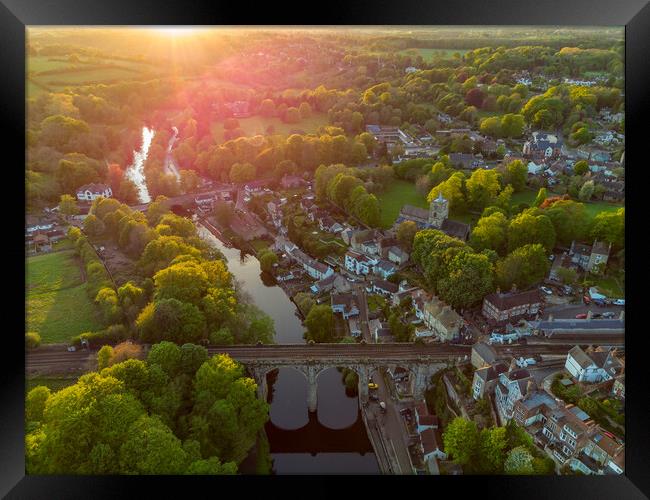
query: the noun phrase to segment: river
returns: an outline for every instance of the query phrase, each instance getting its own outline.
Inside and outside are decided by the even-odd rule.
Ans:
[[[318,376],[318,405],[316,414],[310,414],[307,405],[307,382],[302,374],[290,368],[283,368],[277,371],[277,378],[269,377],[270,420],[266,425],[273,462],[273,472],[277,474],[308,474],[323,473],[376,474],[381,472],[361,418],[357,396],[347,395],[341,374],[335,369],[326,370]],[[235,248],[229,248],[202,226],[198,226],[200,236],[211,243],[223,253],[227,260],[228,268],[256,305],[274,319],[277,343],[304,343],[303,335],[304,329],[296,312],[296,307],[278,285],[267,286],[262,279],[259,262],[254,256],[244,254]]]
[[[125,177],[134,182],[138,190],[139,203],[149,203],[151,199],[145,180],[144,168],[144,164],[147,158],[148,153],[155,131],[147,127],[143,127],[142,132],[142,143],[139,150],[133,152],[133,163],[125,170]]]

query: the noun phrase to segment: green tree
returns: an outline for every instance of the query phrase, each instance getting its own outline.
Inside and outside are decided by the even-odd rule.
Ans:
[[[589,232],[592,239],[604,241],[612,244],[616,249],[624,247],[625,229],[625,208],[621,208],[614,212],[599,212],[593,219]]]
[[[261,269],[266,272],[272,272],[274,265],[278,263],[278,258],[275,252],[267,249],[261,252],[258,257],[260,264]]]
[[[562,267],[557,270],[557,275],[560,280],[563,284],[571,285],[577,282],[577,273],[575,269]]]
[[[519,446],[510,450],[504,463],[504,473],[511,475],[525,475],[534,473],[533,464],[533,457],[528,449],[523,446]]]
[[[231,182],[238,184],[243,184],[247,182],[251,181],[255,178],[256,172],[255,166],[250,163],[234,163],[230,169],[229,176]]]
[[[557,243],[567,246],[574,240],[580,240],[584,238],[589,228],[589,217],[583,204],[570,200],[558,200],[543,211],[544,215],[546,215],[551,219],[556,232]]]
[[[454,462],[463,465],[467,465],[474,459],[478,452],[479,446],[479,434],[475,423],[460,417],[456,417],[451,422],[443,434],[443,440],[446,453],[451,456]]]
[[[547,197],[547,193],[546,188],[542,187],[543,188],[540,188],[536,197],[533,203],[533,206],[538,207],[542,204]]]
[[[307,338],[316,342],[323,342],[332,341],[334,334],[334,320],[331,307],[327,304],[313,306],[307,316],[304,323],[307,329]]]
[[[99,290],[95,298],[95,302],[101,311],[106,324],[113,324],[122,320],[122,309],[120,306],[118,296],[114,289],[108,287],[104,287]]]
[[[416,223],[412,221],[403,221],[398,227],[396,235],[397,240],[408,250],[406,251],[411,251],[413,243],[414,237],[418,230]]]
[[[478,302],[493,290],[493,266],[486,255],[464,251],[458,253],[449,263],[446,276],[437,282],[437,289],[441,298],[453,307],[458,308],[468,307]]]
[[[63,194],[60,198],[59,206],[59,212],[63,215],[67,217],[68,216],[76,215],[78,212],[78,208],[76,200],[73,196],[67,194]]]
[[[505,258],[497,263],[496,270],[496,277],[498,282],[502,289],[510,289],[514,283],[520,289],[524,289],[531,285],[540,281],[547,275],[550,265],[546,251],[541,244],[527,244],[516,249]]]
[[[113,347],[109,345],[105,345],[100,348],[97,354],[97,362],[98,370],[100,371],[103,369],[108,367],[111,359],[113,356]]]
[[[144,308],[136,320],[136,326],[140,339],[144,342],[153,343],[162,340],[169,340],[181,344],[189,342],[197,342],[204,336],[206,325],[204,316],[195,305],[171,298],[156,301],[151,303]]]
[[[584,176],[589,170],[588,162],[585,160],[580,160],[575,163],[575,164],[573,168],[573,171],[575,175],[577,175]]]
[[[41,343],[41,339],[40,335],[36,332],[27,332],[25,335],[25,343],[26,349],[34,349],[39,347]]]
[[[104,232],[106,227],[103,221],[95,216],[94,214],[89,214],[84,220],[83,224],[84,226],[84,231],[91,237],[97,237],[101,236]]]
[[[45,410],[47,402],[51,395],[51,391],[48,387],[39,385],[29,391],[26,398],[25,413],[26,422],[40,422],[43,418],[43,414]]]
[[[578,198],[582,201],[585,202],[590,200],[594,193],[595,186],[593,180],[587,180],[582,186],[579,192]]]
[[[511,184],[515,192],[522,192],[526,187],[528,176],[528,171],[526,165],[520,160],[514,160],[506,166],[505,172],[503,180],[504,184]]]
[[[475,250],[480,252],[485,249],[491,249],[500,254],[504,254],[506,249],[508,221],[505,215],[500,211],[496,211],[490,215],[481,217],[478,221],[475,228],[472,230],[469,243]]]
[[[466,183],[467,193],[467,200],[470,206],[477,210],[481,211],[487,206],[491,205],[500,190],[499,174],[494,170],[478,169],[473,171]]]
[[[517,248],[527,244],[540,243],[550,253],[555,245],[556,234],[554,226],[549,218],[544,215],[534,216],[526,212],[522,212],[511,220],[508,227],[508,250],[512,251]]]
[[[503,427],[484,428],[480,433],[479,438],[479,462],[483,470],[487,473],[500,473],[503,469],[503,464],[507,447],[506,429]]]

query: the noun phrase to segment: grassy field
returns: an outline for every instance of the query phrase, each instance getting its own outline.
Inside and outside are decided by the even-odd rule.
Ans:
[[[35,376],[37,377],[30,377],[26,378],[26,392],[28,392],[36,386],[44,386],[48,387],[53,391],[57,391],[76,383],[79,378],[75,377]]]
[[[601,277],[594,280],[596,286],[602,293],[608,297],[613,298],[624,298],[625,294],[619,283],[615,278],[611,277]]]
[[[402,206],[407,204],[423,208],[428,208],[428,204],[425,198],[416,192],[415,186],[412,182],[396,179],[391,183],[389,188],[378,196],[381,209],[381,222],[382,226],[388,228],[393,224],[399,213]]]
[[[324,113],[315,113],[312,117],[302,120],[298,123],[293,124],[285,123],[280,119],[275,117],[269,118],[258,116],[254,116],[247,118],[238,118],[240,126],[247,136],[262,135],[266,135],[268,126],[273,126],[274,130],[273,134],[285,135],[289,135],[294,131],[302,131],[307,134],[314,133],[322,126],[327,124],[327,115]],[[213,123],[211,129],[213,137],[217,143],[224,143],[224,136],[223,121],[218,121]]]
[[[613,212],[623,207],[623,205],[605,202],[590,202],[584,203],[586,211],[591,218],[595,217],[599,212]],[[511,200],[511,206],[517,206],[518,204],[525,203],[531,206],[537,195],[538,191],[527,189],[525,191],[513,194]],[[553,192],[548,192],[548,196],[555,196]]]
[[[43,343],[67,342],[72,336],[88,331],[97,330],[102,326],[97,317],[97,310],[87,296],[79,265],[73,250],[64,251],[31,257],[27,260],[27,294],[26,298],[27,316],[27,330],[39,333]]]

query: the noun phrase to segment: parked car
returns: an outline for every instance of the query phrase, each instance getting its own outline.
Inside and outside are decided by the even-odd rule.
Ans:
[[[573,293],[573,289],[572,287],[568,285],[564,285],[563,288],[564,292],[567,294],[571,294]]]
[[[604,313],[603,312],[602,317],[605,318],[609,319],[614,317],[615,315],[615,313],[611,311],[608,311]]]
[[[385,402],[381,401],[379,403],[380,408],[382,413],[385,413],[386,411],[386,406]]]
[[[625,300],[623,299],[615,299],[613,303],[614,305],[623,306],[625,305]]]
[[[368,384],[368,388],[372,390],[374,390],[378,389],[378,385],[375,383],[372,382]]]
[[[548,295],[552,295],[553,293],[553,292],[550,288],[543,286],[539,288],[541,291]]]
[[[587,318],[587,314],[585,313],[580,313],[582,314],[577,314],[575,317],[575,319],[585,319]]]
[[[592,316],[593,319],[595,319],[603,317],[603,314],[601,313],[593,313]]]

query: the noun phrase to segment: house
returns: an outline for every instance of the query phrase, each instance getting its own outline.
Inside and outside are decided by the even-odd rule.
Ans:
[[[370,273],[378,262],[377,260],[357,252],[353,251],[348,251],[345,255],[345,268],[352,273],[359,275],[366,275]]]
[[[611,390],[611,395],[616,398],[625,401],[625,376],[626,375],[622,374],[616,377]]]
[[[399,225],[405,221],[411,221],[415,222],[419,229],[436,229],[440,230],[449,236],[457,238],[466,241],[470,233],[470,226],[464,223],[453,221],[448,219],[449,207],[449,202],[444,198],[440,192],[437,198],[431,201],[428,210],[410,205],[404,205],[400,211],[400,213],[395,222],[393,228],[396,230]]]
[[[33,238],[32,242],[34,245],[34,249],[38,251],[49,251],[52,249],[49,237],[47,235],[42,233],[37,233]]]
[[[371,330],[371,334],[376,344],[377,343],[390,343],[394,342],[394,338],[391,333],[388,323],[382,322],[377,326],[375,326],[374,330]]]
[[[472,385],[472,394],[474,399],[478,401],[484,397],[485,395],[493,392],[499,379],[500,375],[508,370],[508,366],[504,363],[499,362],[492,366],[488,366],[475,370]]]
[[[400,266],[406,263],[409,258],[409,253],[397,246],[392,246],[388,248],[387,256],[389,261],[394,263]]]
[[[344,319],[346,320],[353,316],[357,316],[359,312],[356,295],[352,293],[338,293],[331,295],[331,308],[334,313],[341,313]]]
[[[587,266],[587,270],[591,272],[603,269],[607,265],[609,254],[611,250],[611,242],[608,246],[604,241],[594,241],[589,259]]]
[[[424,311],[423,320],[425,325],[434,332],[435,335],[442,341],[450,341],[458,337],[463,321],[462,317],[455,312],[450,306],[434,296],[432,299],[424,304]]]
[[[556,135],[536,131],[532,133],[532,138],[525,142],[522,151],[525,156],[536,158],[552,158],[560,156],[563,143]]]
[[[554,459],[558,465],[562,466],[574,456],[578,456],[581,449],[587,444],[588,436],[590,429],[594,422],[589,420],[589,416],[577,407],[572,406],[559,406],[550,412],[544,422],[541,433],[545,440],[544,447],[547,452]]]
[[[549,279],[553,281],[561,281],[560,276],[557,272],[561,269],[571,269],[578,270],[578,266],[573,262],[571,257],[565,252],[565,253],[556,256],[550,269],[549,274]]]
[[[415,420],[416,425],[418,434],[427,429],[434,429],[434,430],[439,428],[439,420],[437,416],[430,413],[427,406],[425,401],[422,400],[417,403],[414,408]]]
[[[91,183],[82,186],[79,188],[77,190],[76,196],[79,201],[93,201],[100,197],[108,198],[112,197],[112,191],[111,187],[105,184],[95,183]]]
[[[381,236],[379,232],[373,229],[369,230],[360,230],[354,231],[351,235],[349,244],[354,251],[361,252],[371,255],[376,255],[379,249],[378,240]]]
[[[348,319],[348,323],[350,334],[351,336],[356,337],[360,336],[361,334],[360,321],[356,318],[350,318]]]
[[[588,348],[585,352],[580,346],[576,345],[568,352],[565,364],[566,369],[578,382],[597,383],[614,379],[622,371],[622,364],[617,358],[615,349],[609,350],[599,347],[596,349]]]
[[[503,425],[512,418],[514,406],[515,402],[523,398],[529,392],[535,389],[535,381],[527,369],[516,369],[515,361],[513,360],[508,371],[500,374],[495,389],[495,403]]]
[[[201,195],[197,195],[194,200],[197,206],[201,208],[212,208],[215,198],[213,194],[205,194]]]
[[[48,231],[45,233],[49,239],[50,242],[53,243],[62,239],[66,238],[66,234],[63,230],[59,229],[55,229]]]
[[[332,233],[339,233],[344,229],[342,225],[336,221],[330,216],[326,216],[318,218],[319,227],[321,230]]]
[[[520,318],[527,315],[533,315],[538,313],[542,303],[541,295],[537,289],[521,292],[512,291],[508,293],[501,293],[499,290],[485,297],[482,306],[482,313],[484,317],[497,323],[500,323]]]
[[[267,180],[262,179],[254,181],[248,182],[244,187],[246,194],[262,193],[265,189],[269,181]]]
[[[288,189],[300,187],[306,185],[307,183],[305,180],[298,176],[285,174],[280,181],[280,184],[283,188]]]
[[[313,293],[318,294],[334,290],[338,292],[348,292],[351,288],[350,284],[344,277],[337,273],[333,273],[333,274],[313,284],[310,289]]]
[[[481,167],[484,163],[482,159],[476,157],[472,154],[466,153],[450,153],[449,158],[451,165],[456,168],[469,170],[473,170]]]
[[[424,463],[427,463],[432,460],[436,459],[445,460],[447,457],[443,450],[442,438],[440,433],[438,430],[430,429],[425,429],[420,435]]]
[[[391,298],[393,294],[397,293],[399,288],[397,284],[384,280],[372,280],[367,288],[366,288],[368,292],[382,295],[386,297]]]
[[[397,271],[396,265],[391,262],[383,259],[377,262],[374,266],[374,273],[379,276],[385,280]]]
[[[320,262],[313,259],[310,259],[303,263],[303,267],[312,278],[316,279],[321,280],[330,276],[334,274],[334,270],[330,267]]]
[[[491,366],[496,362],[497,358],[496,350],[491,346],[484,342],[478,342],[472,346],[471,359],[472,365],[477,369],[487,366]]]
[[[623,471],[623,460],[625,447],[623,443],[616,440],[608,436],[599,429],[595,432],[591,433],[586,443],[582,449],[582,453],[594,460],[600,467],[604,469],[608,467],[612,469],[614,473],[621,474]]]

